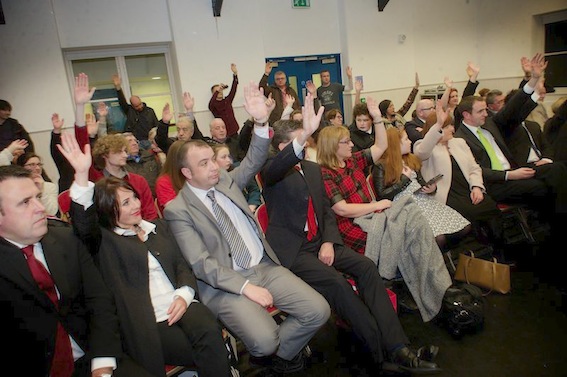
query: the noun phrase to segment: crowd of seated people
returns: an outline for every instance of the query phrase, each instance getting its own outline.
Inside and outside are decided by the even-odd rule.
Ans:
[[[52,116],[51,154],[59,173],[59,184],[52,183],[43,169],[43,158],[32,152],[24,153],[32,143],[22,126],[10,117],[11,106],[0,103],[0,119],[16,130],[0,152],[0,165],[19,165],[26,169],[40,194],[36,211],[59,216],[58,194],[68,190],[73,201],[70,222],[90,253],[103,279],[109,285],[118,316],[122,351],[150,375],[163,375],[165,364],[192,365],[202,376],[234,375],[221,332],[222,326],[244,343],[253,366],[268,366],[277,373],[292,373],[305,368],[306,347],[333,312],[347,322],[378,368],[393,367],[416,374],[438,372],[433,344],[418,352],[410,343],[385,293],[384,282],[402,277],[424,322],[439,316],[446,290],[454,284],[441,252],[452,247],[472,229],[475,238],[488,229],[488,241],[498,248],[503,244],[501,203],[525,203],[551,224],[550,239],[557,240],[567,213],[567,168],[557,144],[565,124],[566,100],[554,104],[553,115],[540,124],[525,120],[545,97],[543,72],[547,64],[541,54],[521,61],[525,79],[519,88],[506,93],[497,89],[485,90],[485,97],[475,96],[480,68],[470,62],[467,66],[468,83],[461,99],[448,76],[444,81],[447,90],[439,101],[418,100],[413,120],[405,118],[419,91],[419,77],[403,107],[396,111],[391,100],[360,99],[362,81],[354,81],[355,99],[350,127],[344,125],[344,112],[337,106],[327,110],[317,98],[317,87],[309,81],[303,109],[284,72],[277,72],[272,87],[267,81],[273,66],[267,62],[261,82],[244,86],[244,108],[250,117],[239,127],[232,103],[239,86],[236,65],[232,63],[233,83],[227,98],[222,93],[228,86],[218,83],[211,87],[209,137],[199,130],[194,112],[194,99],[188,91],[183,93],[184,112],[176,121],[177,136],[168,136],[174,117],[169,104],[164,105],[160,119],[137,95],[126,102],[118,75],[112,78],[129,123],[125,132],[117,132],[103,122],[108,109],[98,106],[99,120],[84,111],[94,94],[86,74],[78,74],[74,87],[75,119],[73,131],[63,131],[63,121],[56,112]],[[266,203],[269,224],[265,235],[253,216],[257,206]],[[277,324],[266,309],[276,307],[286,313],[283,322]],[[344,275],[352,276],[361,294],[354,293]],[[426,183],[440,173],[440,181]],[[143,323],[145,334],[136,330]],[[324,82],[328,88],[328,70]]]

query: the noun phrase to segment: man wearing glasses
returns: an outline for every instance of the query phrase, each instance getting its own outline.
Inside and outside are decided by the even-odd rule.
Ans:
[[[412,120],[407,122],[405,125],[405,130],[409,138],[412,142],[412,149],[416,141],[423,138],[421,132],[427,118],[430,114],[435,112],[435,105],[431,99],[423,99],[418,101],[416,105],[415,116]]]

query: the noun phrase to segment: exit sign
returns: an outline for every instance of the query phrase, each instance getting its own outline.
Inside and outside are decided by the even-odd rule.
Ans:
[[[295,8],[309,8],[310,6],[310,0],[292,0],[292,7]]]

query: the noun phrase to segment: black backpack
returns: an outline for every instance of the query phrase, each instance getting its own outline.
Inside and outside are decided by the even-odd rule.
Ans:
[[[459,338],[468,333],[475,333],[483,329],[484,321],[484,299],[481,289],[471,284],[464,283],[451,286],[446,292],[443,301],[440,317],[441,322],[454,338]]]

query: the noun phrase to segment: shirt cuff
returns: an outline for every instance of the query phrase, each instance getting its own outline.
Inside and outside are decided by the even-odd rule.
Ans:
[[[85,210],[89,208],[93,203],[94,187],[94,182],[89,181],[87,187],[81,186],[73,182],[70,188],[70,196],[73,201],[83,206]]]
[[[98,358],[93,358],[91,364],[91,372],[99,368],[112,367],[114,371],[117,367],[116,358],[112,357],[96,357]]]
[[[249,281],[250,280],[246,280],[246,282],[245,282],[240,290],[239,294],[242,295],[244,288],[248,285]]]
[[[534,94],[535,89],[528,85],[528,83],[526,83],[523,88],[523,90],[526,94],[531,95],[533,92]]]
[[[182,286],[174,291],[174,299],[178,297],[180,297],[187,302],[187,308],[192,303],[195,296],[195,290],[192,288],[188,286]]]
[[[265,139],[269,139],[269,127],[265,126],[260,126],[254,125],[254,132],[257,136]]]
[[[537,103],[537,102],[539,99],[539,92],[538,94],[535,90],[531,95],[532,96],[530,96],[533,102]]]

